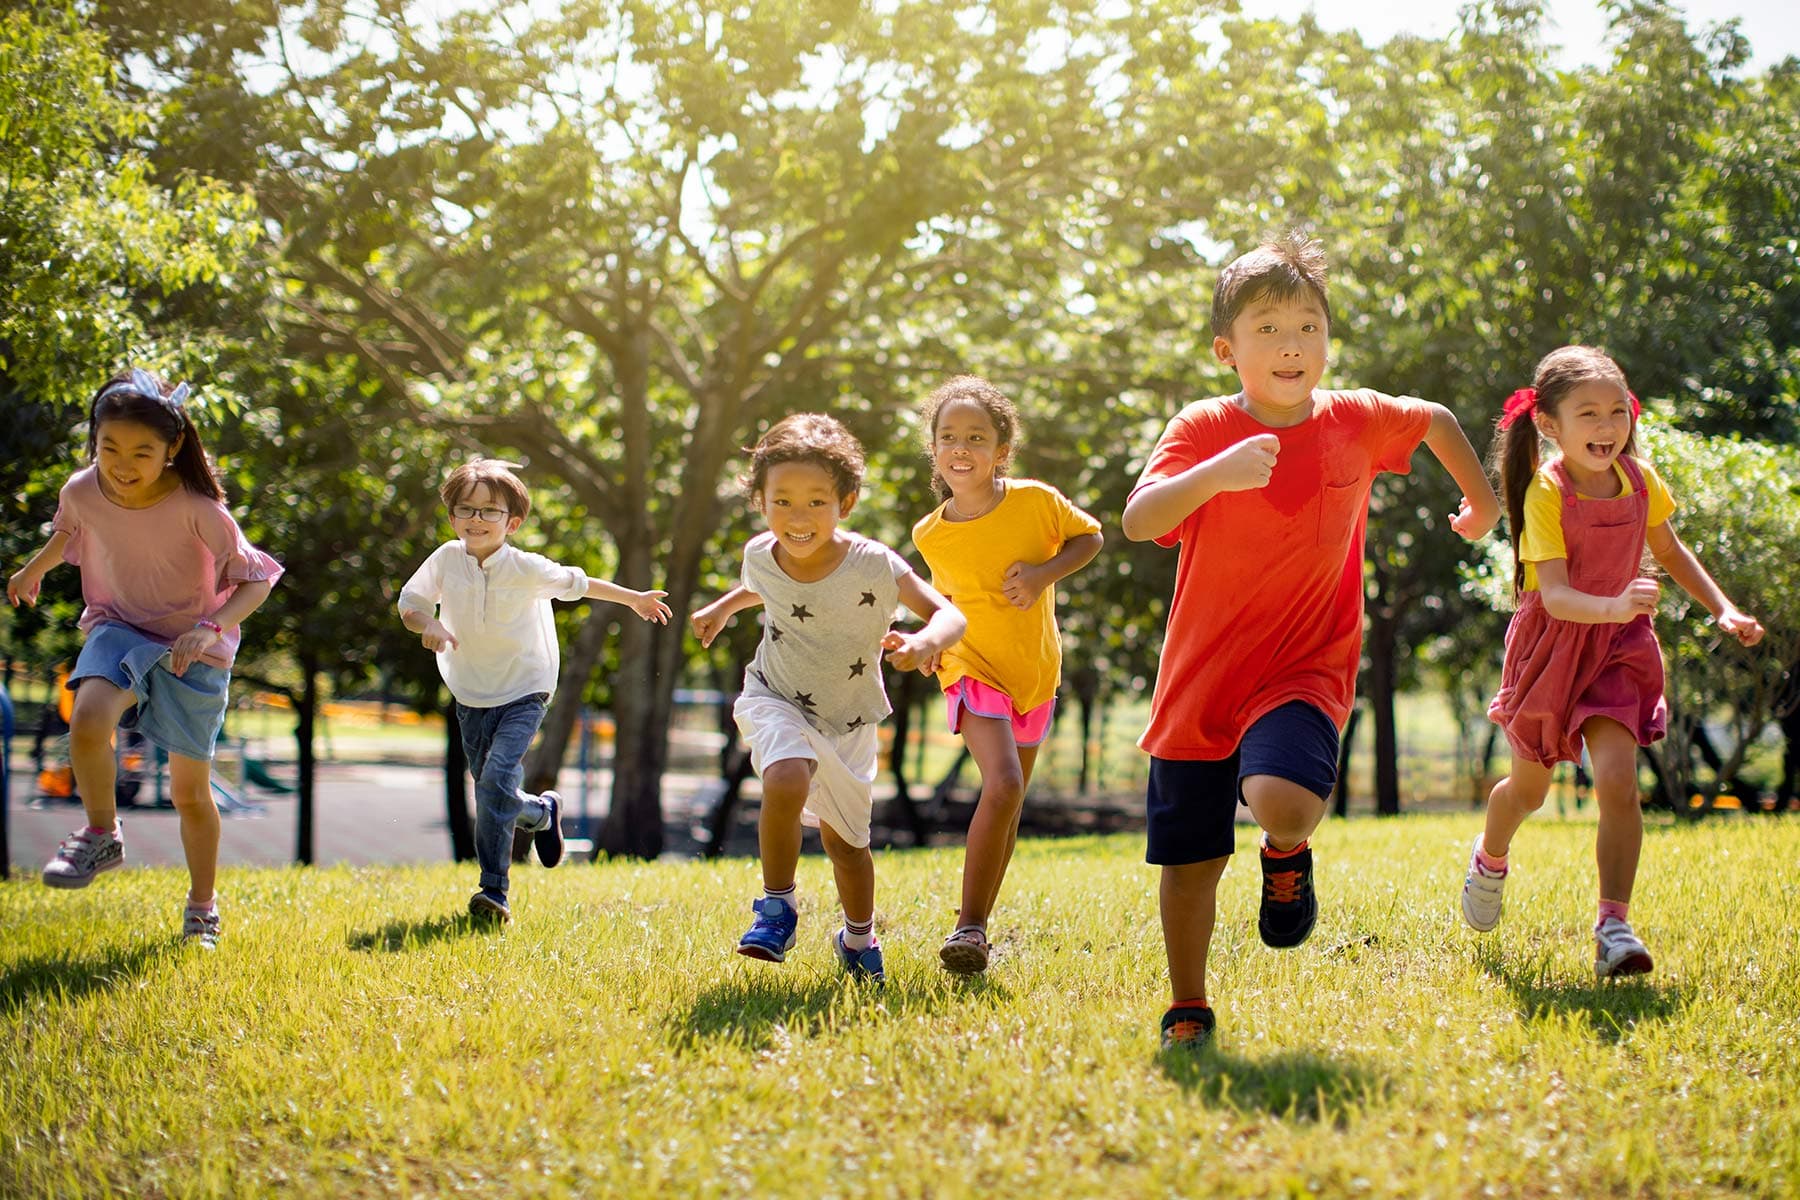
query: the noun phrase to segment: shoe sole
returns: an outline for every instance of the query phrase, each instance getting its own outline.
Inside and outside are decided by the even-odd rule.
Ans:
[[[42,875],[44,884],[51,887],[66,889],[77,889],[87,887],[99,874],[123,866],[123,860],[118,860],[99,867],[87,875],[78,877],[46,873]]]
[[[781,963],[785,961],[785,950],[779,952],[760,946],[740,944],[736,948],[736,953],[742,956],[756,960],[774,963]]]
[[[964,942],[953,942],[940,946],[939,955],[943,966],[952,973],[965,976],[979,974],[985,971],[989,965],[991,955],[980,947]]]
[[[535,849],[541,865],[547,869],[553,868],[561,862],[565,854],[566,838],[561,828],[562,804],[559,796],[554,812],[554,818],[549,829],[534,832],[532,836]]]
[[[1603,960],[1597,960],[1595,964],[1596,977],[1600,979],[1616,978],[1648,974],[1653,970],[1653,961],[1647,952],[1629,954],[1609,971]]]
[[[469,914],[479,919],[492,919],[504,923],[510,923],[512,918],[509,910],[498,906],[490,901],[471,899],[469,906]]]

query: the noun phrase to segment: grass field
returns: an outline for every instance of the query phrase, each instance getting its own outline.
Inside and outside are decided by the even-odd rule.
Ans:
[[[1154,1040],[1165,984],[1151,872],[1134,837],[1022,843],[995,928],[999,956],[987,977],[960,983],[937,968],[934,945],[949,927],[959,853],[899,851],[879,857],[880,924],[892,978],[884,990],[840,979],[830,955],[827,864],[803,862],[801,943],[781,967],[732,956],[757,876],[747,861],[519,868],[511,928],[478,930],[460,916],[473,868],[233,871],[221,883],[227,938],[214,955],[175,944],[182,875],[128,870],[79,893],[56,893],[29,879],[0,886],[0,1195],[488,1194],[652,1196],[1274,1195],[1783,1196],[1800,1189],[1800,955],[1794,933],[1800,824],[1736,819],[1650,830],[1634,920],[1659,961],[1648,981],[1597,987],[1591,976],[1592,826],[1547,819],[1522,831],[1506,919],[1494,935],[1473,935],[1452,916],[1473,817],[1424,816],[1328,825],[1318,840],[1323,914],[1312,940],[1297,951],[1270,952],[1254,936],[1254,861],[1243,856],[1226,878],[1212,981],[1220,1025],[1216,1046],[1195,1058],[1159,1058]]]

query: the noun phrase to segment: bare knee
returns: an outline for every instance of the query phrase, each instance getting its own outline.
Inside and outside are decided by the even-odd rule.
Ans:
[[[1294,781],[1271,775],[1255,775],[1244,778],[1241,785],[1244,797],[1253,814],[1272,841],[1285,844],[1296,844],[1310,836],[1325,812],[1325,800]]]
[[[803,806],[810,789],[813,770],[812,762],[805,759],[784,759],[768,765],[762,776],[763,801],[765,806],[797,809]]]
[[[833,832],[828,825],[821,824],[821,844],[829,859],[835,866],[850,867],[872,862],[872,851],[868,845],[855,846]]]
[[[980,801],[981,805],[989,805],[1008,814],[1018,811],[1022,806],[1025,789],[1024,773],[1014,762],[998,768],[991,775],[984,773]]]
[[[1166,865],[1162,868],[1161,885],[1163,892],[1172,898],[1187,902],[1203,900],[1215,894],[1219,882],[1229,862],[1228,856],[1192,864]]]

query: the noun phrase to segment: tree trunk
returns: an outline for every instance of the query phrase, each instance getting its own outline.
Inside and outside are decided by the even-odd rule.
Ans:
[[[542,723],[539,740],[526,756],[523,789],[537,795],[554,788],[582,709],[583,695],[603,652],[607,635],[616,621],[612,614],[603,613],[593,601],[564,655],[555,693]]]
[[[1069,680],[1078,705],[1078,719],[1081,741],[1078,794],[1084,798],[1091,796],[1094,783],[1093,726],[1099,688],[1099,672],[1089,663],[1070,673]]]
[[[297,721],[295,731],[297,746],[297,820],[296,861],[303,865],[313,865],[315,858],[315,782],[314,731],[319,698],[318,689],[319,664],[315,656],[303,651],[298,656],[302,679],[301,692],[296,705]]]
[[[466,862],[476,859],[475,833],[468,795],[468,766],[465,748],[452,701],[445,712],[445,794],[447,810],[447,825],[450,835],[453,861]]]
[[[892,737],[889,755],[889,769],[895,780],[896,790],[895,801],[906,822],[915,846],[923,846],[928,843],[930,831],[929,825],[911,794],[905,763],[905,755],[920,683],[923,678],[916,671],[898,672],[897,699],[893,704]]]
[[[1369,706],[1374,716],[1374,770],[1376,809],[1378,815],[1397,815],[1400,811],[1394,690],[1397,622],[1393,616],[1378,608],[1371,615],[1367,642],[1370,665],[1369,680]]]
[[[1334,791],[1334,816],[1347,819],[1349,798],[1349,777],[1352,760],[1353,741],[1363,712],[1362,706],[1358,705],[1352,708],[1341,738],[1337,770],[1337,779]]]

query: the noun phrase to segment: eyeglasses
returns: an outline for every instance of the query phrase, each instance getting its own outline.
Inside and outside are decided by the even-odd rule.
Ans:
[[[510,515],[509,509],[494,507],[476,507],[464,504],[452,505],[450,511],[455,520],[469,520],[477,518],[489,523],[500,523]]]

